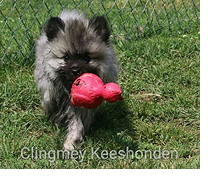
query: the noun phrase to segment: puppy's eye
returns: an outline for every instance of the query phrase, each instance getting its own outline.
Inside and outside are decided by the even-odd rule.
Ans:
[[[62,58],[66,61],[68,61],[70,59],[69,55],[66,55]]]
[[[85,62],[88,63],[90,62],[91,58],[89,56],[85,56],[84,59]]]

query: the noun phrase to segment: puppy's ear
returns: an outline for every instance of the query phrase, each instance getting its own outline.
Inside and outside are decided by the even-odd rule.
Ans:
[[[91,19],[89,24],[91,28],[92,27],[93,28],[97,35],[98,36],[103,40],[101,41],[108,42],[110,34],[109,27],[108,29],[107,19],[106,21],[105,17],[101,16],[97,16],[99,17],[95,17],[94,19]]]
[[[65,27],[65,23],[64,22],[61,18],[57,17],[51,17],[48,22],[45,29],[46,35],[49,41],[50,41],[56,37],[59,30],[60,30],[64,31]]]

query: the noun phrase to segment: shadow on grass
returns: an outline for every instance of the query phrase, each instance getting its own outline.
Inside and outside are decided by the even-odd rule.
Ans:
[[[130,149],[134,150],[138,148],[138,144],[133,140],[137,140],[136,135],[133,129],[132,122],[129,120],[132,120],[132,114],[129,110],[127,105],[125,101],[121,101],[123,102],[119,102],[112,104],[105,104],[101,109],[96,115],[89,134],[87,136],[88,138],[93,139],[93,144],[101,143],[101,146],[103,146],[103,148],[110,149],[118,150],[122,149],[126,149],[127,146]]]

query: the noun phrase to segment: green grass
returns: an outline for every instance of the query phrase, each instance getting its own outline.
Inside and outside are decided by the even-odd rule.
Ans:
[[[1,75],[0,86],[0,100],[1,104],[0,111],[1,116],[0,123],[1,128],[0,133],[2,141],[0,145],[0,163],[1,168],[199,168],[200,139],[199,138],[199,35],[189,35],[183,38],[182,36],[174,38],[157,37],[133,42],[123,41],[119,41],[116,45],[121,68],[119,82],[124,92],[125,101],[115,104],[105,105],[103,109],[96,117],[91,129],[91,133],[86,137],[85,141],[80,148],[87,150],[87,155],[83,162],[76,160],[58,160],[52,163],[47,160],[25,160],[21,158],[20,152],[23,147],[44,149],[48,151],[52,149],[62,149],[65,132],[63,127],[56,127],[51,124],[43,114],[40,105],[40,95],[37,93],[32,74],[33,68],[29,66],[20,66],[17,64],[2,64],[0,71]],[[98,148],[102,150],[122,150],[128,148],[134,150],[155,150],[160,147],[169,150],[177,150],[179,155],[179,159],[167,160],[163,159],[157,160],[143,159],[139,160],[135,159],[111,160],[96,159],[92,160],[90,156],[91,152],[91,147]]]
[[[34,58],[32,53],[28,63],[23,64],[24,58],[32,48],[29,39],[34,40],[39,33],[40,27],[37,20],[30,30],[31,38],[27,38],[21,51],[17,57],[15,62],[7,62],[15,56],[19,48],[16,42],[13,40],[7,52],[6,62],[0,64],[0,168],[200,168],[200,120],[199,116],[200,108],[200,88],[199,84],[200,64],[199,60],[200,41],[198,31],[194,31],[190,34],[184,36],[181,34],[171,37],[163,34],[129,41],[124,39],[122,35],[118,36],[114,42],[120,65],[120,73],[118,83],[122,87],[123,93],[124,101],[113,104],[105,104],[101,111],[97,115],[90,131],[81,145],[77,150],[86,150],[86,154],[83,161],[70,159],[58,159],[54,162],[51,162],[47,159],[30,159],[24,160],[21,156],[21,149],[25,147],[48,151],[53,150],[61,150],[65,135],[65,128],[52,125],[43,114],[40,102],[40,94],[37,92],[33,77],[33,64]],[[139,160],[130,156],[129,159],[91,159],[91,147],[103,150],[125,150],[127,147],[133,151],[140,150],[144,152],[148,150],[154,151],[159,149],[174,150],[178,150],[178,159],[157,159],[143,158]],[[1,36],[3,46],[7,45],[10,38],[9,28],[5,28]],[[22,41],[24,28],[21,24],[15,36],[17,41]],[[26,26],[30,24],[33,18],[28,12],[32,13],[31,6],[25,16],[27,22]],[[5,8],[4,14],[8,14],[10,10],[11,1],[5,1],[3,4]],[[38,12],[38,17],[42,23],[47,16],[43,7],[42,14]],[[14,29],[19,19],[14,18],[14,22],[8,20],[8,24]],[[36,10],[40,4],[38,1],[32,1],[32,5]],[[114,32],[119,31],[116,26],[123,21],[120,19],[115,25]],[[58,14],[59,6],[52,11],[54,15]],[[22,3],[18,4],[20,9],[24,7]],[[109,13],[109,18],[113,19],[114,15]],[[97,6],[93,4],[92,8],[96,10]],[[131,26],[132,18],[129,21],[129,28]],[[49,8],[53,4],[49,2]],[[107,2],[111,5],[111,0]],[[84,8],[84,4],[80,5]]]

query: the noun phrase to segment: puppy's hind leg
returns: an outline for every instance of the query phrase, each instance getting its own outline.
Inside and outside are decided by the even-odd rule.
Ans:
[[[64,143],[64,150],[68,150],[70,151],[74,150],[74,146],[75,147],[83,140],[84,132],[84,127],[80,116],[74,115],[70,120],[68,124],[68,131],[66,139]]]

